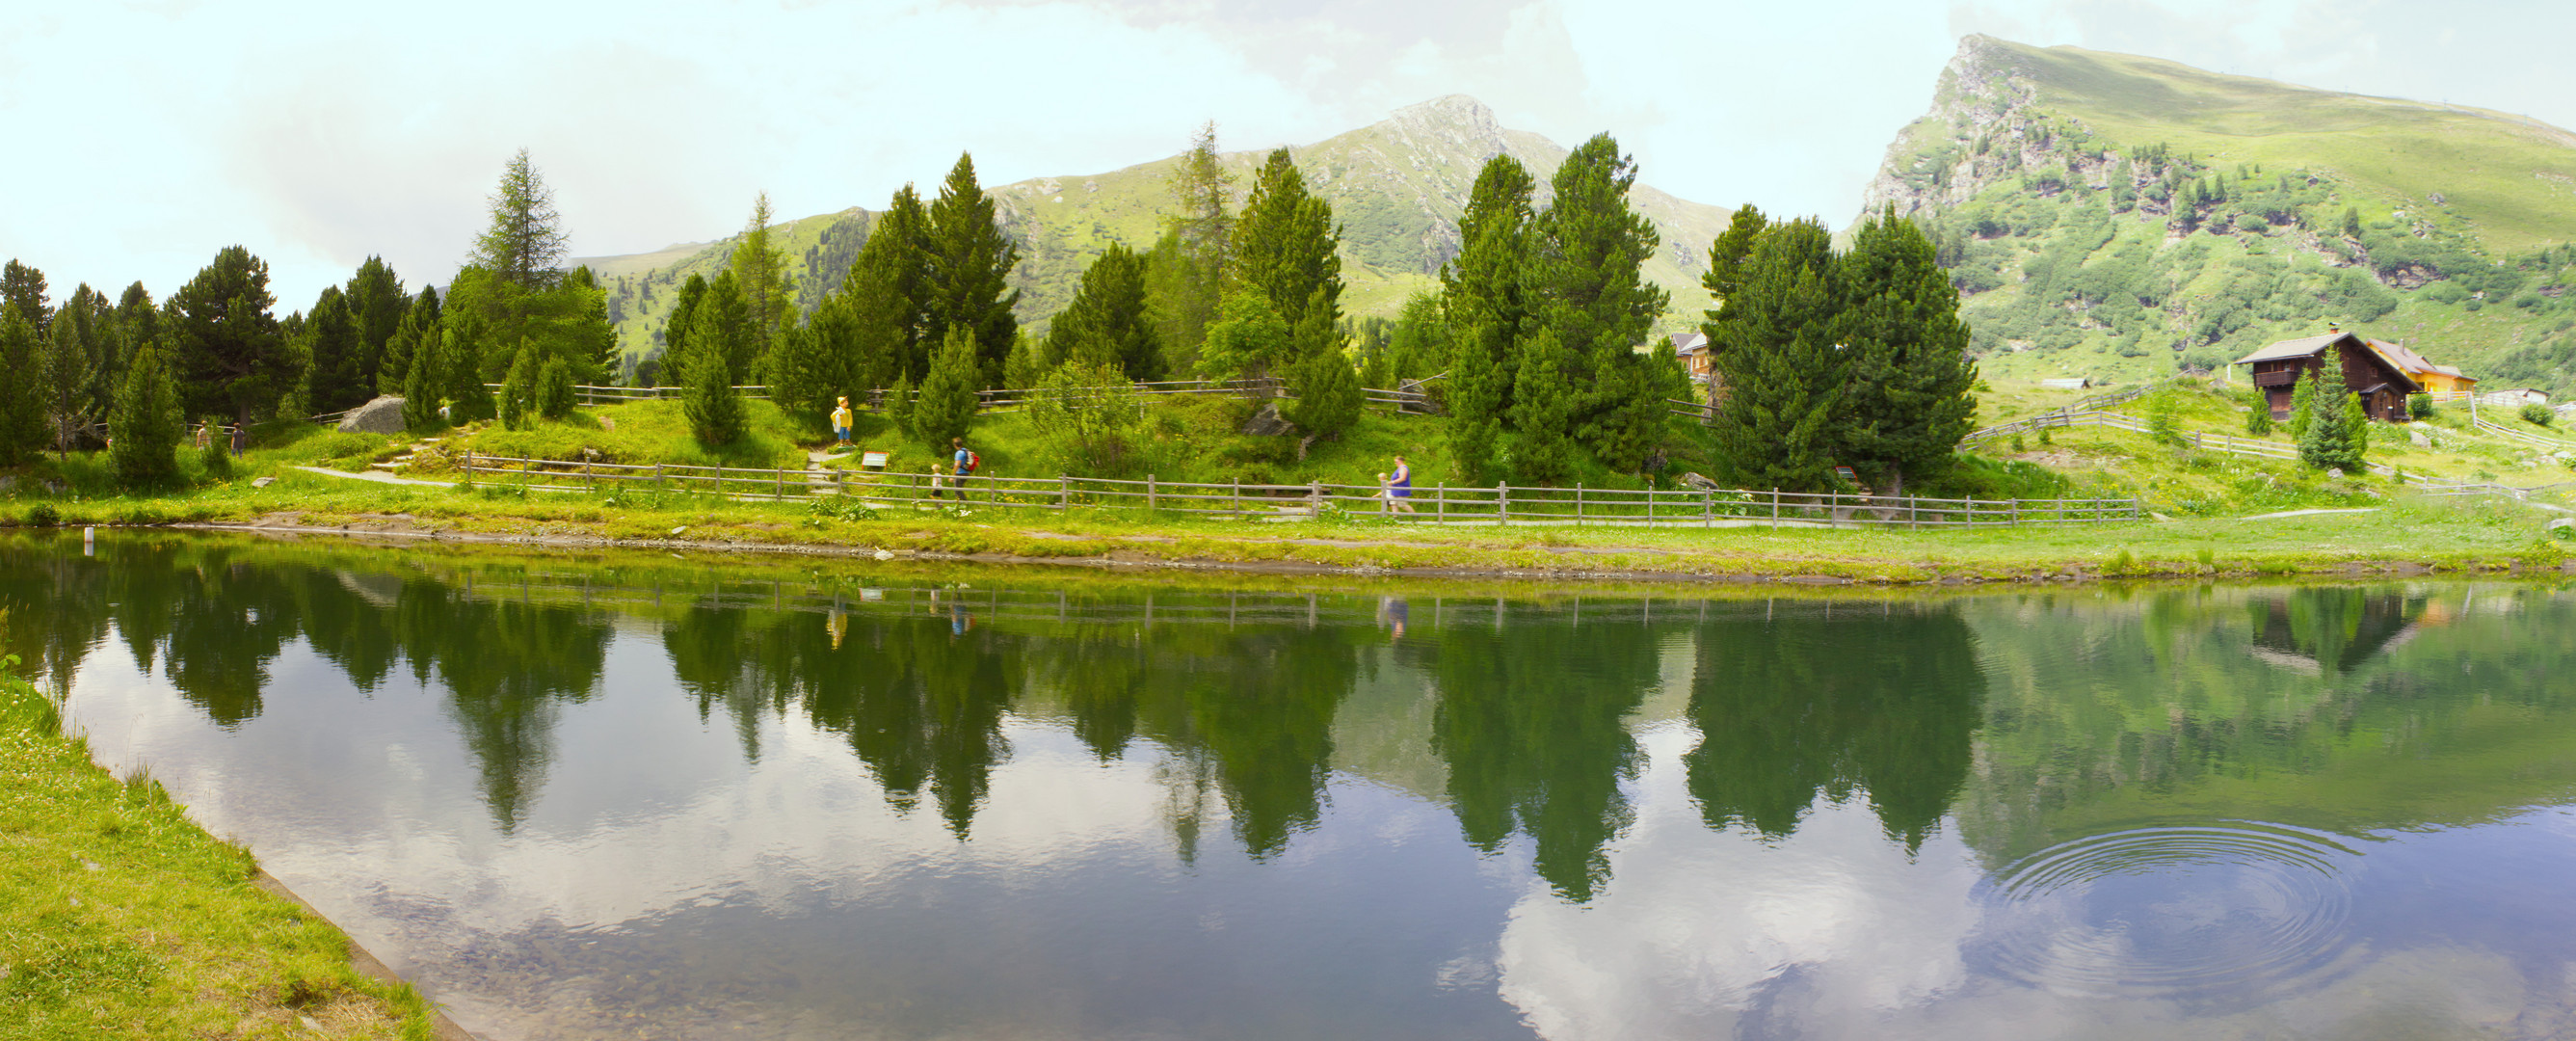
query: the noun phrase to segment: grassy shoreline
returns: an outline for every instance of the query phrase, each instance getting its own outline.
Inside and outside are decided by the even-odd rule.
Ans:
[[[92,761],[84,741],[61,734],[53,704],[23,680],[0,675],[0,1037],[37,1039],[109,1037],[382,1038],[427,1041],[439,1036],[439,1019],[427,1001],[407,985],[378,981],[351,967],[352,945],[344,933],[283,895],[266,890],[249,852],[202,831],[149,779],[118,780]]]
[[[2502,500],[2399,497],[2366,512],[2323,513],[2274,519],[2205,518],[2118,524],[1933,530],[1661,529],[1589,527],[1433,528],[1387,523],[1368,517],[1286,523],[1152,516],[1137,511],[1057,510],[972,503],[962,509],[837,514],[833,502],[733,502],[693,496],[550,495],[371,484],[296,474],[266,489],[231,486],[182,496],[45,502],[46,517],[25,501],[0,502],[0,524],[218,527],[285,533],[340,533],[451,541],[494,541],[558,547],[861,555],[920,559],[1348,574],[1483,575],[1525,580],[1631,577],[1708,581],[1995,582],[2119,577],[2274,576],[2304,574],[2557,572],[2569,563],[2564,543],[2544,537],[2545,514]]]

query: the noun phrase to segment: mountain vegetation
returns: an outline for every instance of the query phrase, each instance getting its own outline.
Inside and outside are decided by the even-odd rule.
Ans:
[[[2219,367],[2268,341],[2321,332],[2329,321],[2392,340],[2497,384],[2576,391],[2576,301],[2565,294],[2576,270],[2576,135],[2506,113],[2325,91],[2213,73],[2153,58],[2023,45],[1971,35],[1941,76],[1931,111],[1899,134],[1863,203],[1868,216],[1890,207],[1928,227],[1961,294],[1982,370],[1992,379],[2085,376],[2107,381]]]
[[[1380,123],[1288,150],[1314,196],[1330,206],[1342,230],[1337,250],[1347,287],[1343,308],[1350,316],[1392,319],[1409,296],[1432,286],[1440,269],[1463,245],[1459,224],[1474,178],[1492,155],[1511,155],[1539,178],[1537,201],[1550,200],[1548,180],[1569,151],[1541,136],[1500,126],[1490,109],[1465,96],[1450,96],[1401,109]],[[1013,312],[1018,322],[1039,328],[1070,304],[1092,262],[1116,245],[1143,255],[1169,234],[1192,246],[1225,229],[1272,150],[1219,152],[1208,126],[1174,157],[1084,177],[1043,177],[993,187],[987,192],[997,223],[1019,255],[1007,285],[1019,293]],[[630,366],[659,350],[677,292],[692,273],[709,277],[728,266],[744,235],[717,242],[677,245],[654,253],[577,259],[606,285],[620,349]],[[853,208],[779,223],[769,230],[795,281],[795,306],[809,315],[838,287],[887,212]],[[1725,223],[1728,210],[1679,199],[1641,183],[1632,192],[1634,208],[1656,228],[1662,246],[1644,264],[1650,282],[1687,301],[1705,269],[1705,246]],[[1177,324],[1195,344],[1218,304],[1209,298]],[[1657,317],[1663,331],[1688,329],[1696,304]]]

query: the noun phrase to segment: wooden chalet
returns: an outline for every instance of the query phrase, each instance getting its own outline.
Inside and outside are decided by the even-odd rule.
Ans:
[[[2424,389],[2395,355],[2375,342],[2339,329],[2324,335],[2274,343],[2237,360],[2234,365],[2250,365],[2253,385],[2264,394],[2275,420],[2287,420],[2291,415],[2297,380],[2320,373],[2329,360],[2338,365],[2347,389],[2362,396],[2365,413],[2374,420],[2402,423],[2408,419],[2407,397]]]

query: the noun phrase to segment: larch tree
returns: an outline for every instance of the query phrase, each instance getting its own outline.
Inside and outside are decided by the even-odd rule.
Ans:
[[[995,205],[978,183],[970,154],[961,154],[929,208],[928,305],[923,338],[941,341],[943,352],[948,330],[963,327],[973,339],[979,372],[978,389],[998,380],[1018,328],[1014,309],[1021,294],[1008,283],[1019,258],[1018,247],[999,226]]]
[[[1741,284],[1726,306],[1728,320],[1709,326],[1719,374],[1730,389],[1711,431],[1746,487],[1771,487],[1795,491],[1821,491],[1834,485],[1834,422],[1848,379],[1849,360],[1834,342],[1833,326],[1842,304],[1830,233],[1814,218],[1776,224],[1760,234],[1742,269]]]
[[[1052,321],[1038,360],[1042,368],[1050,369],[1065,364],[1114,367],[1131,380],[1152,380],[1162,378],[1161,344],[1147,303],[1146,259],[1121,243],[1113,243],[1085,270],[1074,298]]]
[[[267,414],[293,386],[299,373],[294,353],[271,310],[275,302],[268,285],[268,264],[237,244],[219,251],[214,260],[169,298],[163,336],[166,349],[170,349],[181,396],[188,415],[225,414],[244,425]]]
[[[765,190],[756,196],[750,218],[730,257],[728,267],[738,278],[751,321],[756,355],[765,356],[777,343],[784,323],[793,319],[796,286],[785,250],[775,241],[772,230],[773,212]]]
[[[562,276],[562,262],[569,254],[569,243],[552,192],[533,165],[528,149],[520,148],[508,162],[493,195],[488,198],[489,219],[485,230],[478,235],[468,264],[489,271],[507,284],[529,291],[551,288]]]
[[[1150,306],[1164,354],[1164,372],[1187,371],[1194,366],[1209,325],[1218,320],[1234,218],[1229,211],[1236,175],[1227,168],[1216,146],[1216,127],[1212,121],[1201,125],[1165,177],[1177,212],[1164,219],[1164,235],[1146,255]]]
[[[1934,244],[1910,221],[1897,217],[1892,206],[1859,228],[1850,251],[1839,260],[1844,308],[1837,322],[1835,338],[1850,359],[1850,380],[1836,425],[1840,459],[1890,495],[1902,495],[1906,480],[1939,476],[1951,466],[1958,444],[1974,426],[1976,366],[1965,355],[1971,332],[1958,315],[1958,292],[1937,262]]]

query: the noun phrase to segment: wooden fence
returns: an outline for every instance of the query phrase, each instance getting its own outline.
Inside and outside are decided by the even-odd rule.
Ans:
[[[1185,395],[1255,395],[1293,401],[1294,391],[1277,378],[1224,381],[1198,380],[1148,381],[1132,384],[1135,393],[1147,397]],[[1365,403],[1390,407],[1402,413],[1425,414],[1436,412],[1437,406],[1427,392],[1428,383],[1445,377],[1446,373],[1417,381],[1409,380],[1397,389],[1361,388]],[[680,397],[685,388],[574,385],[576,405],[595,406]],[[1021,409],[1046,392],[1043,388],[978,390],[978,412],[1001,412]],[[887,389],[879,388],[852,394],[855,410],[882,413]],[[733,388],[745,397],[768,400],[772,393],[768,385],[743,385]],[[338,421],[342,413],[314,417],[314,421]],[[503,385],[489,382],[485,386],[497,395]],[[1079,390],[1100,390],[1109,388],[1075,388]]]
[[[1401,500],[1412,512],[1394,511],[1375,486],[1312,483],[1297,485],[1129,480],[1082,477],[950,477],[940,474],[563,462],[482,455],[468,451],[458,461],[467,483],[486,481],[544,491],[576,492],[633,487],[751,499],[791,499],[833,495],[870,506],[923,507],[962,502],[1063,510],[1076,507],[1139,509],[1170,514],[1282,520],[1309,519],[1339,511],[1410,524],[1679,527],[2005,526],[2133,521],[2145,516],[2136,498],[1977,500],[1749,490],[1664,490],[1432,486]]]

